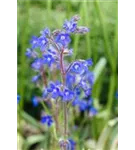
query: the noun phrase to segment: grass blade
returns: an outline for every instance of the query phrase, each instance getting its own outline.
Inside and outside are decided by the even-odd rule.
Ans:
[[[99,2],[96,0],[94,2],[96,11],[98,15],[100,22],[103,34],[104,39],[105,53],[107,57],[108,61],[109,62],[112,69],[113,71],[115,68],[115,60],[114,60],[112,55],[111,52],[108,38],[107,34],[108,36],[106,28],[104,21],[104,19],[102,18],[104,18],[102,13],[100,9]]]
[[[102,72],[105,67],[107,62],[105,58],[103,57],[101,58],[100,59],[98,62],[95,66],[93,71],[95,80],[95,83],[100,76]]]

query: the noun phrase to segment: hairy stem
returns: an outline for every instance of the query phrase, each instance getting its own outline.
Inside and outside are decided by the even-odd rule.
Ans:
[[[64,137],[67,138],[68,130],[67,132],[68,128],[67,125],[68,127],[67,123],[68,125],[67,111],[67,103],[65,102],[63,103],[64,117]],[[60,55],[60,63],[62,78],[63,82],[63,86],[65,83],[65,76],[66,74],[65,73],[63,61],[63,56],[64,48],[63,48]]]
[[[57,134],[59,132],[59,128],[58,115],[58,105],[56,100],[56,107],[54,108],[56,108],[54,112],[53,113],[54,119],[56,124],[56,128]],[[43,68],[41,70],[42,79],[45,87],[47,86],[47,83],[46,74]],[[41,103],[44,109],[48,112],[48,110],[44,103],[44,102],[41,101]],[[52,106],[52,103],[50,100],[51,104]]]
[[[65,84],[65,73],[63,61],[63,55],[64,49],[62,49],[62,51],[60,55],[60,64],[61,72],[62,76],[63,84]]]
[[[65,102],[63,103],[64,113],[64,135],[66,139],[68,135],[68,129],[67,122],[68,124],[67,120],[68,121],[67,108],[67,103]]]
[[[47,86],[47,81],[46,74],[43,68],[41,68],[41,74],[43,82],[45,87]]]
[[[56,101],[56,105],[54,113],[54,117],[56,125],[56,131],[59,132],[59,123],[58,119],[59,107],[57,99]]]

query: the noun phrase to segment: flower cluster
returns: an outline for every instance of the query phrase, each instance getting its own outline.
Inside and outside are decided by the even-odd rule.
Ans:
[[[73,48],[70,49],[69,46],[71,42],[71,34],[75,33],[82,34],[89,32],[89,28],[82,26],[78,26],[78,22],[80,19],[80,17],[76,15],[69,20],[65,20],[64,25],[63,23],[62,29],[51,32],[49,28],[46,28],[41,31],[39,36],[32,36],[31,41],[30,39],[31,48],[27,48],[26,52],[26,56],[30,59],[32,59],[32,63],[31,65],[32,69],[36,72],[36,75],[32,77],[32,82],[36,83],[42,79],[43,81],[42,89],[43,89],[42,93],[42,97],[44,100],[49,99],[56,101],[57,100],[61,100],[62,102],[67,104],[70,103],[74,106],[78,107],[80,111],[88,110],[91,115],[95,115],[97,111],[92,105],[91,97],[88,101],[86,98],[91,96],[92,88],[94,82],[94,78],[93,73],[89,70],[93,63],[91,59],[84,60],[80,59],[70,63],[67,63],[64,58],[73,54]],[[45,116],[42,118],[42,122],[47,123],[48,127],[52,124],[52,120],[51,116]],[[46,73],[49,69],[51,73],[51,77],[49,82],[47,82]],[[38,106],[38,102],[36,96],[32,99],[34,106]],[[54,80],[55,76],[61,76],[61,80],[58,78]],[[57,70],[58,73],[59,71],[59,75],[55,74]]]

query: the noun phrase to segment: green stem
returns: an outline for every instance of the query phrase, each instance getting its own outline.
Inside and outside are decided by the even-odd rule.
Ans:
[[[49,113],[49,111],[45,104],[44,105],[44,101],[42,101],[40,102],[43,107],[45,112]]]

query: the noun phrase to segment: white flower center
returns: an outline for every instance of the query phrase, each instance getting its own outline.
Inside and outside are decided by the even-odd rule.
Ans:
[[[36,44],[36,40],[35,41],[34,39],[33,44]]]
[[[82,85],[85,85],[85,83],[86,82],[82,81]]]
[[[70,21],[69,23],[68,21],[67,25],[70,29],[71,26]]]
[[[40,65],[40,62],[37,62],[37,65]]]
[[[64,40],[65,38],[65,36],[61,36],[61,40]]]
[[[48,61],[51,61],[51,58],[47,58]]]
[[[44,40],[42,40],[42,44],[45,44],[47,42]]]
[[[65,95],[68,96],[69,94],[69,92],[66,92]]]
[[[77,70],[79,67],[79,65],[75,65],[74,68]]]
[[[53,92],[57,92],[56,88],[55,90],[54,88]]]

